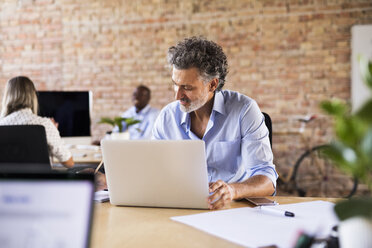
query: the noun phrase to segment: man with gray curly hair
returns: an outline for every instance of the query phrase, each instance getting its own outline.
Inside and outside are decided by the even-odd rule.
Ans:
[[[269,138],[269,132],[264,121],[264,117],[255,101],[248,97],[237,92],[222,90],[228,70],[227,58],[220,46],[213,42],[200,37],[190,37],[180,42],[175,46],[170,47],[168,51],[168,61],[172,68],[172,79],[174,86],[176,101],[169,104],[163,108],[154,126],[153,135],[155,139],[202,139],[205,143],[206,150],[210,192],[214,194],[208,197],[209,209],[221,209],[232,200],[255,196],[265,196],[274,194],[276,186],[276,180],[278,176],[275,169]]]

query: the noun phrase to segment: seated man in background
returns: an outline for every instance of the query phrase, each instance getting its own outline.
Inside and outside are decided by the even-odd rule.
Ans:
[[[134,105],[122,114],[122,118],[132,118],[141,122],[130,126],[129,126],[128,130],[130,134],[130,139],[134,140],[139,139],[150,139],[152,135],[152,129],[155,121],[159,113],[159,110],[150,106],[149,104],[151,97],[151,92],[149,88],[145,86],[141,85],[134,90],[132,97],[132,101]],[[127,128],[125,122],[123,122],[123,127],[125,131]],[[115,127],[113,132],[117,132],[119,127]]]
[[[37,116],[38,108],[38,103],[36,91],[33,83],[29,78],[22,76],[11,78],[7,83],[4,92],[2,102],[2,111],[0,117],[0,125],[40,125],[44,126],[50,155],[56,157],[65,167],[70,168],[74,166],[74,162],[71,153],[64,145],[55,123],[51,119],[43,117]]]
[[[193,37],[188,38],[169,48],[168,53],[168,61],[172,68],[172,79],[174,86],[176,101],[169,104],[161,110],[154,127],[153,134],[155,139],[201,139],[205,141],[208,171],[211,195],[208,199],[210,209],[221,209],[232,200],[255,196],[267,196],[275,193],[277,175],[273,161],[273,156],[268,136],[269,132],[264,121],[264,117],[255,101],[248,97],[239,93],[227,90],[222,90],[228,70],[227,58],[220,46],[213,42],[202,38]]]

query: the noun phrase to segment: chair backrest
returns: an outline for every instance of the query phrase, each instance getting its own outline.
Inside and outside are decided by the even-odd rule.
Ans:
[[[265,118],[265,124],[267,127],[269,131],[269,137],[271,148],[272,146],[272,122],[270,117],[267,113],[263,112],[262,112]]]
[[[38,167],[50,168],[50,161],[46,137],[46,134],[44,126],[38,125],[14,125],[10,126],[0,126],[0,167],[8,166],[13,164],[19,167],[23,167],[30,169],[30,164],[38,165]]]

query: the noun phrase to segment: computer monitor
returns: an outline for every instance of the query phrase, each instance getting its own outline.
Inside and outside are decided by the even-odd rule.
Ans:
[[[89,91],[38,91],[39,113],[40,116],[52,118],[58,123],[58,129],[62,138],[64,139],[66,144],[91,144],[91,139],[90,120],[92,104],[92,93]]]

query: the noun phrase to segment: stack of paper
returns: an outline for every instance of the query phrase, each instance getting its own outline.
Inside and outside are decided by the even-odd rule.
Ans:
[[[334,204],[329,202],[321,201],[314,201],[294,204],[272,206],[271,208],[281,209],[295,213],[295,217],[290,217],[275,215],[262,211],[257,208],[239,208],[205,213],[185,216],[171,217],[171,219],[191,226],[216,236],[244,246],[255,247],[274,245],[281,247],[292,247],[301,231],[311,235],[315,235],[320,238],[325,238],[330,234],[332,227],[338,224],[338,220],[333,210]]]

